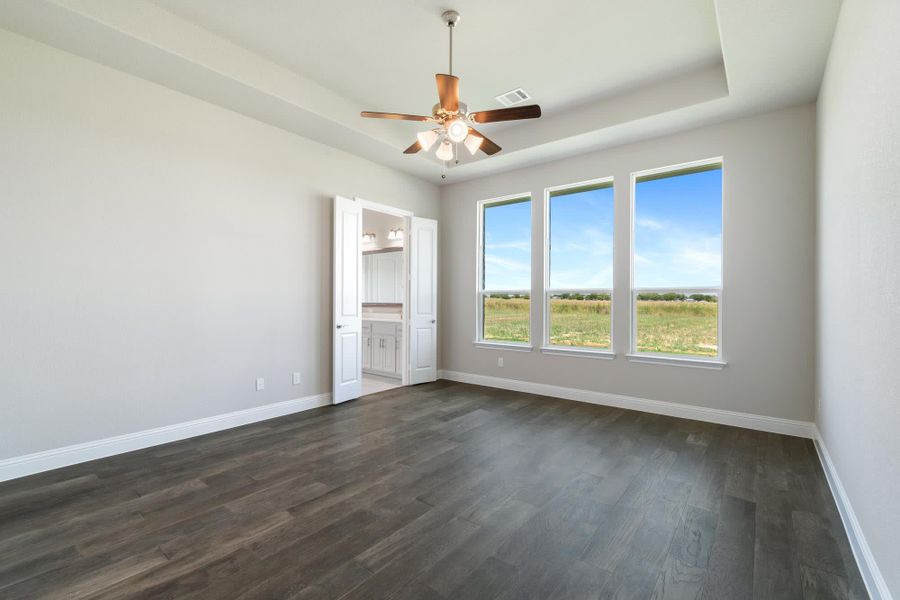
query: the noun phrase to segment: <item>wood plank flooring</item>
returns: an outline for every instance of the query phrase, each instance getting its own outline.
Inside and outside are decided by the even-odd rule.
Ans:
[[[808,440],[475,386],[443,382],[391,390],[336,407],[328,407],[0,484],[0,598],[250,598],[375,600],[524,599],[760,599],[867,598],[814,449]]]

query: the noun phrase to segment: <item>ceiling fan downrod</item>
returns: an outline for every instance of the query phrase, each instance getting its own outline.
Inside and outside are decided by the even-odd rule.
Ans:
[[[449,75],[453,75],[453,32],[456,25],[460,19],[460,15],[457,11],[449,10],[442,13],[442,19],[447,23],[449,30]]]

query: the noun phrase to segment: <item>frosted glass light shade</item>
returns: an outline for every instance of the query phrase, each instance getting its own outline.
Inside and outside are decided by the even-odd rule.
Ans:
[[[421,147],[424,151],[428,151],[437,140],[438,140],[439,134],[433,130],[429,130],[417,133],[417,138]]]
[[[448,136],[451,141],[456,143],[461,142],[465,139],[468,133],[468,127],[461,119],[457,118],[449,122],[446,127]]]
[[[453,159],[453,150],[450,141],[445,139],[440,145],[436,153],[437,158],[443,161],[448,161]]]
[[[469,134],[464,143],[471,155],[475,155],[481,145],[483,141],[482,137],[471,134]]]

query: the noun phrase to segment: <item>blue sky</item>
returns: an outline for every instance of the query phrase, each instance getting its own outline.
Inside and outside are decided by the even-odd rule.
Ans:
[[[636,187],[635,210],[635,286],[640,287],[718,287],[721,283],[721,169],[638,183]],[[550,269],[551,288],[559,289],[612,288],[613,188],[603,188],[551,198],[550,214],[551,242]],[[504,290],[530,290],[531,202],[488,207],[485,213],[485,289]]]
[[[703,172],[637,183],[635,193],[635,243],[634,271],[636,287],[717,287],[721,285],[722,170],[718,169]]]

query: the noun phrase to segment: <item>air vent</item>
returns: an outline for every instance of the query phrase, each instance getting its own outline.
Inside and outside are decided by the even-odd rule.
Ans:
[[[501,104],[506,107],[514,106],[531,99],[530,95],[521,88],[518,88],[497,96],[496,95],[496,100]]]

